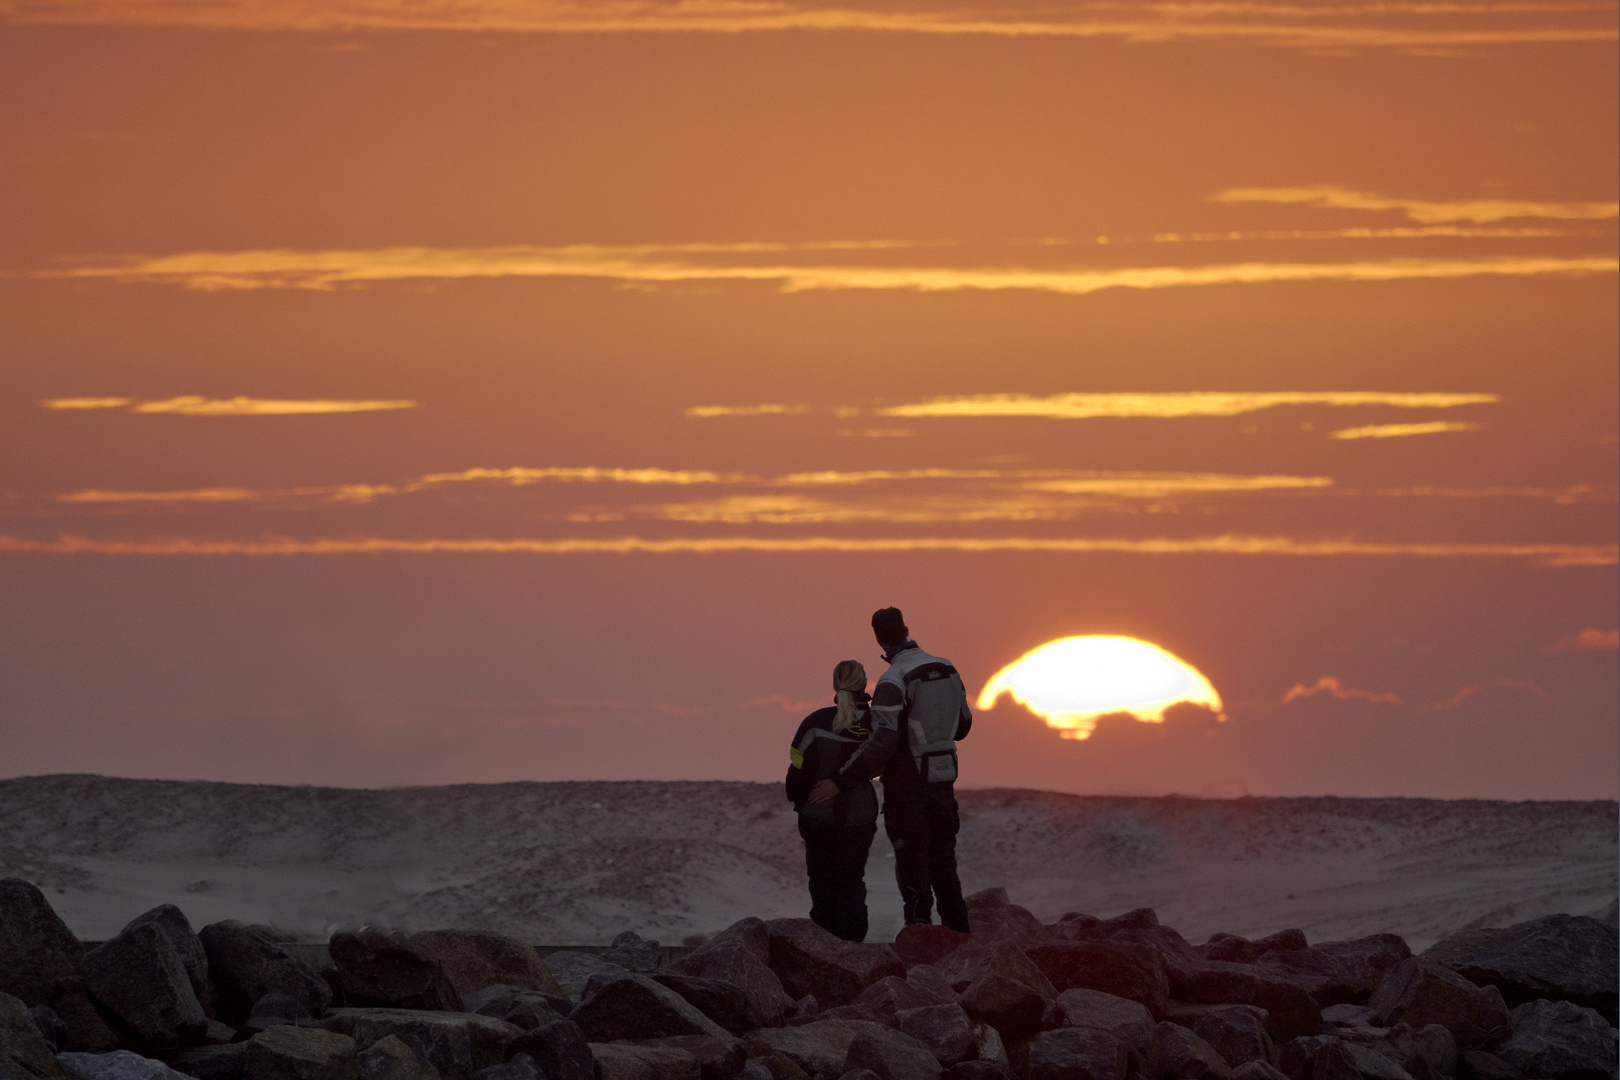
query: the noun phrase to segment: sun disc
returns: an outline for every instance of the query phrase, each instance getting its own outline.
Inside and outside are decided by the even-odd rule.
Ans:
[[[1088,739],[1101,716],[1126,712],[1141,722],[1162,723],[1166,709],[1181,702],[1206,707],[1224,721],[1222,700],[1208,679],[1192,665],[1155,644],[1130,637],[1110,635],[1086,635],[1056,639],[1031,650],[994,674],[978,697],[977,708],[992,709],[1003,693],[1039,716],[1066,739]]]

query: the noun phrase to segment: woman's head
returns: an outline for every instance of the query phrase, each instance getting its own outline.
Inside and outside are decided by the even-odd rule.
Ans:
[[[856,723],[860,716],[860,706],[857,700],[857,694],[864,701],[867,676],[862,663],[852,660],[839,662],[834,671],[835,702],[837,710],[833,723],[833,731],[838,732],[846,731]]]
[[[866,691],[867,677],[864,667],[859,661],[846,660],[838,663],[834,669],[833,680],[835,690],[845,690],[859,693]]]

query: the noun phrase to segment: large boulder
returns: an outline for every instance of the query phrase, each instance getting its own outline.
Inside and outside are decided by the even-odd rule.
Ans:
[[[1401,1021],[1417,1029],[1430,1024],[1442,1024],[1451,1031],[1460,1049],[1484,1047],[1510,1033],[1509,1014],[1500,992],[1495,986],[1478,987],[1447,967],[1425,957],[1411,957],[1397,965],[1388,973],[1367,1004],[1373,1009],[1372,1023],[1388,1028]]]
[[[52,1050],[39,1030],[29,1009],[20,999],[9,994],[0,993],[0,1080],[63,1080],[65,1075]]]
[[[636,1041],[636,1045],[676,1050],[691,1055],[698,1063],[700,1080],[732,1080],[745,1066],[747,1059],[744,1043],[736,1039],[708,1036],[672,1036],[656,1039]]]
[[[1236,1067],[1252,1061],[1262,1061],[1276,1065],[1278,1051],[1265,1026],[1267,1018],[1265,1010],[1249,1005],[1216,1006],[1203,1012],[1192,1026],[1193,1032],[1215,1049],[1230,1066]]]
[[[286,994],[296,999],[314,1016],[323,1014],[332,1001],[332,992],[326,981],[295,958],[281,943],[270,928],[226,920],[203,927],[197,934],[207,954],[210,973],[218,996],[219,1019],[236,1027],[250,1014],[252,1005],[267,994],[276,993]]]
[[[244,1064],[244,1080],[359,1080],[358,1046],[352,1037],[312,1027],[280,1025],[261,1032],[249,1039]]]
[[[1307,993],[1294,984],[1253,965],[1212,961],[1194,964],[1176,964],[1169,967],[1170,990],[1177,999],[1198,1003],[1254,1005],[1266,1011],[1268,1033],[1279,1043],[1304,1035],[1314,1035],[1321,1031],[1321,1008]]]
[[[548,1080],[594,1080],[595,1067],[593,1055],[580,1028],[569,1019],[560,1019],[543,1024],[525,1032],[508,1046],[508,1055],[526,1054],[535,1060]]]
[[[1267,937],[1252,941],[1237,935],[1218,933],[1197,949],[1207,960],[1253,964],[1262,956],[1279,951],[1298,951],[1308,948],[1308,942],[1303,932],[1297,929],[1288,929],[1273,934]]]
[[[138,916],[123,929],[126,933],[138,925],[149,924],[156,926],[168,940],[185,970],[198,1002],[209,1017],[214,1017],[217,1011],[213,985],[209,974],[207,954],[201,942],[184,913],[174,904],[163,904]]]
[[[165,931],[154,921],[136,921],[107,942],[85,954],[80,965],[81,977],[93,997],[131,1031],[142,1046],[157,1051],[203,1042],[209,1020],[197,998],[186,969]]]
[[[740,990],[746,1002],[746,1017],[749,1027],[780,1026],[793,1005],[793,999],[785,992],[781,979],[770,967],[771,939],[764,923],[755,917],[741,921],[721,932],[672,966],[672,972],[729,984]]]
[[[567,998],[538,991],[522,989],[497,984],[469,994],[464,999],[464,1011],[476,1013],[505,1021],[525,1030],[568,1015],[574,1006]]]
[[[362,1052],[389,1035],[396,1036],[412,1048],[447,1080],[469,1080],[476,1071],[507,1061],[507,1047],[523,1032],[513,1025],[497,1019],[476,1014],[383,1008],[342,1008],[333,1010],[322,1022],[324,1029],[352,1037]]]
[[[411,936],[410,941],[425,948],[440,961],[447,977],[462,997],[498,984],[559,995],[564,993],[533,947],[510,937],[492,932],[440,929],[419,932]]]
[[[597,1068],[596,1080],[701,1080],[701,1068],[698,1059],[686,1051],[678,1048],[624,1043],[591,1044]]]
[[[855,943],[843,941],[808,919],[779,919],[764,923],[770,942],[770,966],[780,979],[786,993],[796,999],[813,993],[823,1006],[850,1004],[868,986],[889,975],[904,975],[904,966],[889,945]]]
[[[644,939],[634,932],[626,930],[616,936],[602,957],[631,971],[648,973],[659,968],[662,953],[660,943],[656,940]]]
[[[929,1005],[897,1011],[893,1018],[894,1025],[898,1030],[925,1045],[941,1065],[948,1066],[977,1057],[979,1028],[960,1005],[954,1004]]]
[[[622,971],[595,976],[587,985],[582,1001],[570,1017],[587,1039],[591,1043],[693,1035],[727,1038],[727,1031],[675,992],[643,974]]]
[[[1043,1026],[1049,1028],[1079,1027],[1108,1032],[1127,1047],[1133,1074],[1150,1078],[1157,1074],[1157,1032],[1154,1017],[1142,1003],[1097,991],[1075,988],[1061,992],[1043,1016]]]
[[[344,1002],[347,1006],[417,1009],[451,1012],[463,1011],[461,998],[437,956],[426,947],[397,932],[390,933],[363,926],[358,931],[334,933],[330,938],[329,950],[337,971]]]
[[[907,980],[896,976],[886,976],[861,992],[853,1004],[870,1010],[890,1021],[900,1011],[938,1004],[943,1004]]]
[[[1029,1043],[1026,1073],[1027,1080],[1127,1080],[1129,1055],[1124,1044],[1112,1035],[1098,1029],[1072,1027],[1043,1032]]]
[[[163,1061],[177,1071],[196,1080],[243,1080],[248,1042],[187,1047],[164,1055]],[[388,1077],[376,1077],[371,1080],[396,1080]]]
[[[896,935],[893,948],[908,972],[914,966],[925,964],[935,964],[972,939],[970,935],[939,925],[918,923],[905,926]]]
[[[1497,986],[1510,1008],[1540,999],[1569,1001],[1601,1012],[1612,1026],[1616,1023],[1617,985],[1620,980],[1614,960],[1620,948],[1615,927],[1592,917],[1557,914],[1499,929],[1471,930],[1443,940],[1424,952],[1424,957],[1444,965],[1475,984]]]
[[[1371,1049],[1334,1037],[1325,1037],[1309,1063],[1309,1080],[1413,1080],[1405,1070],[1389,1058]]]
[[[379,1040],[358,1055],[359,1080],[440,1080],[437,1070],[409,1045],[396,1036],[390,1035]]]
[[[1617,1072],[1617,1033],[1599,1012],[1567,1001],[1538,1000],[1518,1006],[1511,1014],[1512,1035],[1494,1050],[1495,1054],[1530,1077],[1551,1077],[1560,1080],[1614,1080]]]
[[[0,993],[10,994],[30,1006],[52,1003],[53,990],[58,982],[74,977],[84,948],[54,911],[39,889],[30,882],[16,878],[0,879]]]
[[[1189,1029],[1170,1022],[1160,1022],[1156,1029],[1160,1080],[1231,1080],[1232,1069],[1215,1049]]]
[[[868,1069],[881,1080],[940,1080],[942,1068],[935,1055],[921,1040],[891,1028],[873,1025],[855,1035],[848,1049],[845,1064],[846,1076],[850,1070]]]
[[[1270,951],[1255,960],[1257,966],[1300,987],[1325,1008],[1342,1004],[1364,1004],[1390,969],[1411,955],[1404,939],[1392,934],[1380,934],[1353,940],[1323,943],[1313,948]]]
[[[673,991],[706,1016],[733,1034],[741,1034],[761,1025],[752,1022],[747,996],[741,988],[731,983],[668,971],[654,971],[648,976],[656,982]]]
[[[58,1055],[58,1060],[70,1080],[188,1080],[162,1061],[143,1056],[126,1049],[104,1053],[89,1053],[71,1052]]]
[[[871,1029],[883,1029],[883,1025],[848,1019],[832,1019],[813,1022],[802,1026],[763,1029],[749,1034],[745,1042],[750,1059],[772,1055],[788,1060],[815,1080],[838,1080],[846,1071],[845,1064],[850,1046],[858,1034]]]
[[[1162,1015],[1171,992],[1164,959],[1159,951],[1146,944],[1109,940],[1047,944],[1030,948],[1026,953],[1058,992],[1073,989],[1093,990],[1138,1002],[1157,1016]]]
[[[962,994],[960,1005],[970,1017],[997,1030],[1005,1042],[1015,1042],[1027,1038],[1040,1029],[1045,1012],[1052,999],[1026,984],[995,971],[987,971],[972,982]]]
[[[1021,983],[1034,989],[1047,999],[1054,998],[1059,989],[1025,951],[1012,941],[1003,939],[975,939],[952,953],[934,967],[941,979],[958,992],[964,993],[970,984],[990,974],[995,974]]]

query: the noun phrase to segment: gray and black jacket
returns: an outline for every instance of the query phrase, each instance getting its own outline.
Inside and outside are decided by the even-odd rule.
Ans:
[[[846,827],[875,826],[878,814],[878,801],[870,780],[859,782],[840,782],[841,793],[833,799],[820,803],[807,802],[811,789],[822,779],[837,778],[839,771],[866,743],[872,732],[872,716],[865,703],[866,695],[861,694],[860,713],[854,724],[843,732],[832,731],[837,707],[822,708],[806,717],[796,732],[790,752],[790,766],[786,779],[786,794],[803,818]]]
[[[957,670],[948,660],[926,653],[909,640],[885,657],[891,664],[876,684],[872,700],[873,732],[866,744],[844,765],[837,779],[842,788],[881,775],[886,797],[906,788],[949,792],[958,772],[955,744],[967,736],[973,723],[965,688]]]

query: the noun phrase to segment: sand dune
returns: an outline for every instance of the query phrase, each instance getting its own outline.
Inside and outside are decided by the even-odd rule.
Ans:
[[[164,901],[178,904],[197,925],[227,917],[267,922],[309,938],[360,921],[411,929],[444,926],[499,929],[538,943],[602,943],[625,928],[672,943],[749,915],[804,915],[808,905],[794,815],[776,785],[727,782],[569,782],[358,790],[53,776],[0,780],[0,872],[39,882],[74,931],[88,940],[109,936],[136,914]],[[1617,896],[1617,810],[1615,802],[1518,803],[1400,799],[1207,799],[1090,797],[998,789],[962,792],[961,870],[968,890],[1000,884],[1043,919],[1074,909],[1104,916],[1148,905],[1195,942],[1217,930],[1253,935],[1299,926],[1315,941],[1393,930],[1418,948],[1465,925],[1498,925],[1554,912],[1599,913]],[[901,920],[882,833],[867,868],[875,939],[891,938]]]

